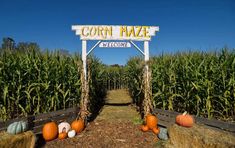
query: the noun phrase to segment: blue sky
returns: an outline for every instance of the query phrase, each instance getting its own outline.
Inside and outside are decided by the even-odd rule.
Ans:
[[[235,48],[235,0],[143,0],[145,1],[132,0],[134,1],[120,0],[113,1],[109,0],[98,0],[94,1],[90,0],[12,0],[0,0],[0,40],[4,37],[12,37],[17,43],[23,41],[36,42],[44,49],[66,49],[72,52],[81,52],[81,42],[71,29],[71,25],[79,24],[94,25],[156,25],[160,27],[160,32],[154,37],[150,43],[150,51],[151,55],[155,55],[163,53],[172,53],[180,51],[195,50],[215,50],[227,46],[231,48]],[[127,60],[130,56],[141,55],[134,48],[110,49],[98,48],[94,50],[93,54],[100,58],[106,64],[125,64]],[[95,42],[89,42],[89,47]],[[136,43],[141,46],[141,43]]]

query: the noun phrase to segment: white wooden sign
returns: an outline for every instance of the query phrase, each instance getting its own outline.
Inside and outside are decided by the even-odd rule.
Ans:
[[[155,36],[155,32],[160,30],[158,26],[124,26],[126,25],[121,26],[101,25],[73,25],[72,28],[76,33],[76,35],[80,35],[80,39],[83,40],[126,40],[147,41],[151,40],[151,36]]]
[[[99,45],[99,47],[104,48],[130,48],[131,46],[132,45],[128,42],[101,42]]]

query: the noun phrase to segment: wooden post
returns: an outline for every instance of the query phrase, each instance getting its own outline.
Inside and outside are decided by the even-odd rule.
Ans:
[[[85,83],[87,80],[87,64],[86,66],[87,62],[87,41],[86,40],[82,40],[82,56],[83,66],[83,70],[85,79]]]
[[[148,41],[144,41],[144,49],[145,59],[145,63],[144,76],[143,74],[144,78],[144,99],[143,103],[144,107],[144,116],[145,116],[150,113],[151,113],[153,108],[152,101],[152,97],[151,80],[151,72],[149,66],[149,43]]]
[[[148,61],[149,63],[149,42],[148,41],[144,41],[144,46],[145,60],[145,66],[147,72],[149,68]],[[149,77],[147,73],[146,77],[147,75],[147,82],[149,80],[148,77]]]

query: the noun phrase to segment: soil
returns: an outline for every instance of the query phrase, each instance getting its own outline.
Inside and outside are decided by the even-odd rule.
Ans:
[[[102,110],[95,120],[89,123],[84,131],[77,135],[73,138],[69,138],[62,140],[57,139],[46,143],[43,147],[50,148],[77,148],[81,147],[94,148],[92,147],[99,148],[103,147],[114,148],[125,148],[134,147],[138,148],[149,147],[147,148],[156,147],[161,147],[164,145],[164,141],[159,140],[155,134],[151,132],[142,132],[139,128],[143,121],[141,120],[140,116],[136,110],[136,108],[131,105],[132,101],[126,90],[115,90],[108,92],[106,103],[102,109]]]

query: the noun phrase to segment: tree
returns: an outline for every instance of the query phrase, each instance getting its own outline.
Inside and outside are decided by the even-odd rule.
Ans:
[[[40,50],[40,48],[38,44],[33,42],[19,42],[17,45],[17,50],[23,52],[30,51],[34,51],[39,52]]]
[[[58,51],[61,55],[68,56],[70,55],[68,50],[64,49],[58,49]]]
[[[5,50],[14,50],[15,48],[15,42],[12,38],[8,37],[4,38],[3,37],[2,49]]]
[[[28,45],[27,43],[23,42],[19,42],[17,46],[17,50],[20,51],[25,51],[27,49]]]

